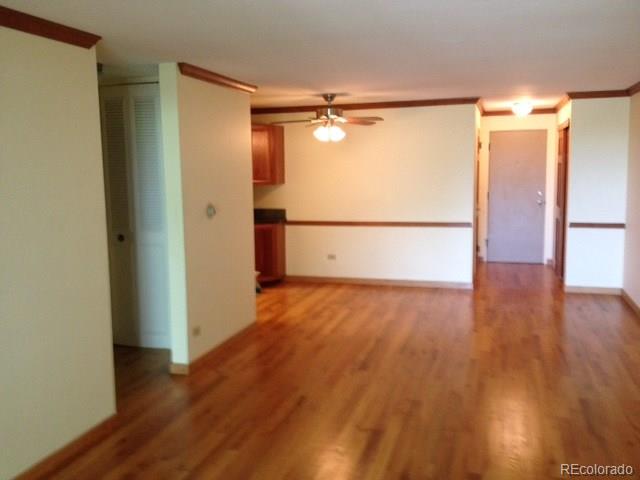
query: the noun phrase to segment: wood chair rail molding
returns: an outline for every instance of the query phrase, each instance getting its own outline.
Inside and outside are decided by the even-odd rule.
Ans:
[[[329,226],[352,227],[406,227],[441,228],[472,228],[472,222],[408,222],[386,221],[331,221],[309,220],[288,220],[285,225],[294,226]]]
[[[0,26],[9,28],[31,34],[54,40],[88,49],[93,47],[101,38],[100,36],[64,25],[18,11],[0,5]]]
[[[570,222],[569,225],[570,228],[595,229],[626,229],[626,223],[605,223],[599,222],[601,223],[591,222]]]
[[[178,66],[181,74],[187,76],[200,80],[222,86],[242,91],[248,93],[253,93],[257,90],[257,86],[246,83],[208,70],[185,62],[179,62]]]

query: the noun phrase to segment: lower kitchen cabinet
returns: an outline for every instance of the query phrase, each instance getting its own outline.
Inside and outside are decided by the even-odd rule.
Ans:
[[[255,224],[255,269],[259,272],[258,281],[262,284],[270,283],[279,281],[283,279],[285,275],[285,225],[283,222],[275,223]]]

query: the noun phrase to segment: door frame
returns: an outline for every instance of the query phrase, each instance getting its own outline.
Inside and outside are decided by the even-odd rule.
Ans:
[[[567,225],[568,192],[570,163],[570,119],[568,119],[558,126],[558,144],[556,160],[556,189],[554,197],[555,201],[554,210],[554,247],[553,251],[554,255],[553,265],[555,273],[560,279],[564,279],[566,266]],[[565,130],[564,155],[564,180],[563,217],[561,221],[562,235],[561,258],[558,258],[558,251],[557,247],[558,237],[558,229],[556,220],[558,216],[558,191],[559,193],[558,157],[560,153],[560,133]]]

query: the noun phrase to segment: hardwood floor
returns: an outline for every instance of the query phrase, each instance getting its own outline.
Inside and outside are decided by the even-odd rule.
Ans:
[[[258,299],[259,321],[217,350],[190,377],[169,377],[167,352],[120,348],[116,349],[119,418],[115,429],[108,437],[57,472],[54,478],[77,479],[164,478],[334,480],[391,479],[533,479],[560,478],[560,463],[633,465],[640,472],[640,322],[618,297],[563,294],[549,267],[494,264],[480,267],[476,291],[321,284],[289,284],[266,290]]]

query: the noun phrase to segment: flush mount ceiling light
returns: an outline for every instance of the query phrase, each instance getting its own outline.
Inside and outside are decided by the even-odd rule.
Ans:
[[[528,115],[532,112],[533,108],[533,104],[529,101],[521,101],[515,102],[512,106],[512,110],[515,115],[519,117],[524,117]]]
[[[375,123],[384,120],[380,117],[349,117],[343,115],[343,110],[332,105],[336,94],[323,94],[323,97],[327,103],[327,106],[316,110],[316,117],[302,120],[294,120],[274,122],[271,124],[307,123],[307,127],[316,127],[313,134],[316,139],[323,142],[338,142],[345,138],[346,133],[340,125],[351,125],[368,126],[375,125]]]

